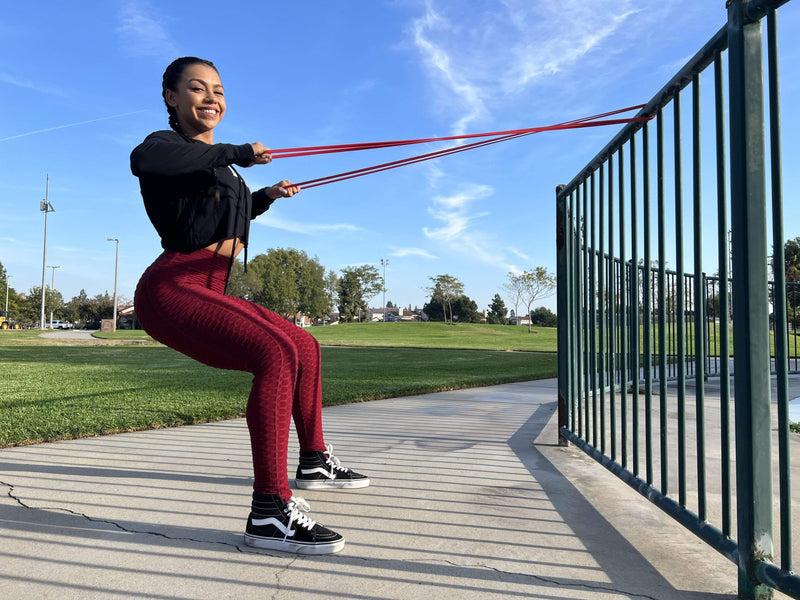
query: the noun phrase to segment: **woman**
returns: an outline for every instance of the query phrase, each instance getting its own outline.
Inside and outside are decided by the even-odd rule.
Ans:
[[[227,110],[224,91],[217,68],[210,61],[188,56],[172,62],[163,75],[162,93],[169,115],[170,130],[151,133],[131,154],[131,170],[138,178],[147,214],[160,236],[164,251],[142,276],[135,293],[136,316],[145,330],[155,339],[209,366],[252,372],[254,377],[246,411],[254,464],[254,493],[244,541],[252,546],[305,554],[328,554],[344,548],[344,537],[307,517],[308,503],[292,495],[287,476],[287,459],[290,422],[293,416],[300,444],[300,461],[295,482],[300,489],[359,488],[369,486],[369,478],[342,466],[322,439],[320,346],[310,334],[263,307],[225,294],[232,263],[243,248],[246,266],[250,220],[267,210],[275,199],[292,196],[300,190],[288,180],[251,193],[232,165],[246,168],[271,162],[270,150],[258,142],[239,145],[214,143],[214,130]]]

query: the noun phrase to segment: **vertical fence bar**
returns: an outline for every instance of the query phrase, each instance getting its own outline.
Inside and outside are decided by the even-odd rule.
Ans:
[[[625,245],[626,235],[624,177],[625,177],[624,168],[625,161],[624,154],[624,146],[620,146],[618,153],[618,174],[619,178],[618,185],[619,217],[619,289],[619,332],[618,341],[619,353],[620,401],[621,463],[623,468],[627,468],[628,456],[627,448],[628,444],[627,411],[627,392],[628,386],[627,367],[629,359],[627,352],[626,342],[628,335],[626,319],[627,309],[626,296],[627,292],[626,277],[626,258]]]
[[[703,521],[707,520],[706,503],[705,438],[705,418],[704,414],[705,400],[705,343],[704,292],[702,262],[702,213],[701,162],[700,109],[701,100],[700,93],[700,75],[695,73],[692,84],[693,102],[693,234],[694,272],[694,330],[696,433],[697,489],[698,517]]]
[[[556,235],[557,271],[557,316],[558,324],[557,333],[558,355],[557,361],[558,397],[558,444],[562,446],[568,445],[568,441],[561,433],[562,428],[567,427],[568,418],[569,392],[568,386],[569,380],[568,373],[569,369],[568,365],[569,359],[568,345],[569,329],[568,304],[569,279],[567,272],[567,232],[569,227],[566,216],[566,196],[560,194],[564,187],[559,185],[556,189]]]
[[[767,15],[767,33],[770,145],[772,196],[774,297],[774,334],[778,414],[781,556],[781,566],[784,571],[791,571],[792,560],[790,449],[788,375],[788,334],[784,242],[781,146],[780,113],[776,9],[772,8]]]
[[[607,433],[606,432],[606,405],[607,373],[607,345],[606,341],[607,325],[605,310],[606,302],[605,271],[606,262],[605,245],[605,209],[604,164],[601,164],[599,174],[599,196],[598,200],[599,210],[599,222],[598,226],[599,234],[598,300],[599,308],[599,326],[598,330],[599,344],[598,359],[599,357],[598,372],[600,379],[600,451],[605,455]]]
[[[574,354],[573,365],[573,429],[579,437],[583,437],[583,421],[582,390],[580,382],[583,371],[583,346],[581,336],[582,322],[580,274],[582,269],[582,254],[580,250],[581,228],[581,207],[580,186],[569,194],[572,201],[572,216],[570,220],[573,228],[570,266],[572,270],[573,287],[569,305],[573,312],[573,320],[572,345]],[[530,319],[530,312],[527,317]]]
[[[639,384],[641,380],[640,367],[640,335],[639,302],[638,231],[639,231],[637,198],[636,137],[632,136],[630,142],[630,156],[631,172],[630,179],[631,199],[630,203],[631,209],[631,278],[630,287],[631,291],[630,328],[631,334],[632,388],[633,470],[634,475],[638,476],[640,459],[639,446],[640,423],[639,416]]]
[[[658,231],[658,334],[659,389],[660,447],[661,494],[669,495],[669,487],[668,468],[669,462],[668,447],[667,380],[667,358],[666,303],[666,243],[665,220],[665,184],[663,114],[663,109],[659,109],[657,119],[657,159],[658,213],[657,217]]]
[[[590,438],[590,399],[589,378],[592,367],[590,359],[590,334],[588,313],[590,305],[588,273],[589,269],[589,254],[588,233],[589,229],[587,183],[585,178],[582,184],[582,208],[583,219],[580,230],[582,249],[581,253],[583,262],[581,271],[582,303],[583,308],[581,313],[582,323],[581,327],[583,335],[583,361],[584,367],[583,386],[584,408],[585,415],[584,420],[585,424],[584,437],[588,442]]]
[[[573,353],[573,387],[575,407],[573,413],[573,429],[577,428],[579,435],[583,436],[583,399],[580,381],[584,370],[583,365],[583,347],[581,334],[582,322],[581,279],[580,274],[582,267],[582,258],[580,249],[581,229],[581,205],[580,188],[576,188],[571,195],[573,202],[572,218],[573,228],[571,263],[573,283],[571,305],[573,312],[573,339],[572,343]]]
[[[686,368],[685,329],[685,288],[683,246],[683,213],[681,103],[680,91],[676,91],[673,97],[674,121],[674,136],[673,140],[674,158],[675,233],[676,255],[676,326],[675,331],[677,346],[677,383],[678,429],[678,489],[680,506],[686,507],[686,397],[685,388]]]
[[[614,257],[614,160],[613,154],[608,157],[608,253],[609,257],[608,266],[608,283],[607,287],[608,299],[608,340],[609,344],[608,361],[609,387],[609,412],[611,455],[612,460],[616,461],[617,456],[616,399],[616,354],[617,350],[616,335],[616,312],[617,308],[616,295],[616,261]]]
[[[762,44],[761,23],[747,19],[747,0],[728,0],[728,19],[730,114],[731,211],[733,263],[737,266],[733,283],[736,438],[737,509],[739,561],[739,594],[741,598],[770,598],[771,589],[760,583],[757,574],[761,561],[772,557],[772,476],[770,396],[770,354],[768,300],[766,203]]]
[[[599,259],[596,244],[596,206],[595,175],[593,171],[590,178],[591,198],[591,259],[589,276],[590,280],[589,288],[591,296],[588,304],[591,308],[590,317],[590,341],[592,384],[592,445],[597,448],[598,442],[598,387],[602,384],[598,379],[598,374],[601,370],[598,364],[598,332],[597,315],[598,303],[596,270]]]
[[[569,382],[568,387],[569,393],[568,397],[569,403],[567,425],[571,432],[576,430],[576,418],[575,414],[576,396],[575,378],[576,362],[575,333],[576,329],[574,299],[574,244],[575,228],[574,191],[567,195],[566,214],[567,233],[566,240],[566,260],[567,270],[566,275],[569,282],[567,307],[568,315],[568,340],[567,345],[569,357],[568,368],[568,374]]]
[[[720,279],[719,302],[719,330],[720,350],[719,354],[720,392],[721,462],[720,466],[721,476],[722,533],[731,537],[732,530],[731,507],[730,400],[730,341],[729,330],[730,326],[729,269],[727,198],[726,188],[727,180],[726,160],[725,111],[722,52],[716,50],[714,60],[715,93],[716,159],[717,189],[717,215],[718,265]]]
[[[645,459],[646,481],[649,485],[653,485],[652,418],[652,404],[653,384],[652,361],[652,346],[651,275],[651,227],[650,204],[649,125],[645,123],[642,130],[643,212],[643,255],[642,284],[643,296],[642,300],[643,314],[643,355],[644,361],[643,370],[645,390]]]

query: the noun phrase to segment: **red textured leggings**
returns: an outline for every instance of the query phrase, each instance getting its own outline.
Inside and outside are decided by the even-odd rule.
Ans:
[[[213,367],[251,372],[254,377],[246,411],[246,418],[250,434],[254,468],[254,490],[265,494],[279,494],[288,500],[291,496],[287,473],[289,428],[293,416],[301,450],[324,450],[321,417],[321,364],[319,344],[313,336],[271,311],[248,301],[224,294],[229,258],[205,249],[188,254],[166,251],[146,270],[139,282],[135,294],[135,306],[137,318],[145,331],[156,340],[188,356]]]

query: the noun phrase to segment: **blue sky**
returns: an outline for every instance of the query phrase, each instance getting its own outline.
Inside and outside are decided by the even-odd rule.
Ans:
[[[55,286],[67,300],[85,289],[90,296],[114,289],[114,245],[105,238],[120,239],[119,295],[131,299],[139,276],[160,251],[159,241],[143,210],[136,179],[130,174],[128,157],[132,148],[152,130],[167,129],[167,115],[159,92],[163,68],[175,57],[194,54],[215,61],[225,85],[228,111],[214,138],[219,142],[260,142],[272,148],[439,136],[547,125],[646,102],[726,21],[725,0],[429,0],[262,2],[113,0],[75,5],[61,2],[12,3],[0,17],[0,89],[6,117],[0,126],[0,258],[19,293],[41,284],[44,215],[38,209],[50,177],[47,265],[56,265]],[[301,248],[330,270],[388,260],[386,299],[402,306],[425,304],[428,277],[448,273],[463,281],[466,294],[485,309],[510,273],[542,265],[555,271],[555,185],[568,182],[618,130],[612,127],[545,133],[416,165],[312,189],[277,203],[252,226],[250,257],[274,247]],[[799,7],[790,3],[780,10],[783,93],[786,238],[800,235],[797,219],[792,216],[797,129],[787,107],[797,106]],[[441,148],[420,146],[318,157],[287,158],[243,171],[252,190],[284,178],[301,181]],[[555,308],[554,297],[540,304]]]

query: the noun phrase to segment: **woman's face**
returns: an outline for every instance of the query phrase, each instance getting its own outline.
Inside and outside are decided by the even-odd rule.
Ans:
[[[219,75],[215,69],[205,64],[192,64],[185,68],[176,90],[167,90],[165,97],[168,104],[175,108],[180,126],[184,134],[190,137],[197,137],[206,134],[213,137],[212,131],[221,120],[225,112],[226,107],[223,87]]]

